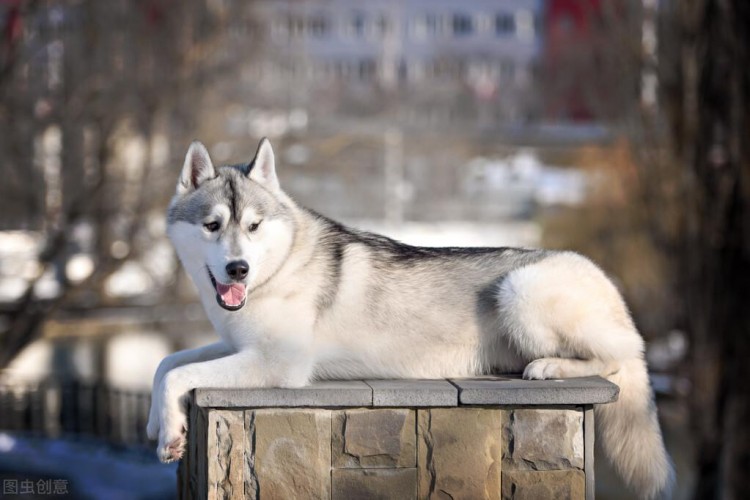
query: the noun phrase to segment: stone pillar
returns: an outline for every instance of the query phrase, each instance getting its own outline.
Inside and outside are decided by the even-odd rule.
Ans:
[[[503,378],[465,381],[362,381],[323,383],[300,389],[252,389],[241,391],[196,390],[189,412],[188,450],[179,468],[179,498],[240,499],[356,499],[363,498],[434,499],[593,500],[593,404],[614,400],[618,388],[601,379],[566,380],[554,385]]]

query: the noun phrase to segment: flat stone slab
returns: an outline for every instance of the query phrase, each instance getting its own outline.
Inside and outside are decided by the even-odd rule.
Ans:
[[[446,380],[364,380],[373,390],[373,407],[452,407],[458,405],[458,388]]]
[[[522,380],[519,376],[508,375],[446,380],[382,380],[322,381],[300,388],[210,389],[201,388],[195,389],[195,401],[198,406],[210,408],[325,407],[416,407],[493,406],[550,406],[612,403],[618,397],[619,389],[616,385],[600,377],[593,377],[547,380]]]
[[[564,379],[536,380],[524,380],[519,377],[505,376],[489,376],[480,378],[460,379],[449,379],[459,390],[459,404],[464,405],[566,405],[610,403],[616,400],[619,394],[618,386],[600,377],[588,377]]]
[[[256,408],[273,407],[277,408],[290,407],[368,407],[372,406],[372,389],[364,381],[321,381],[302,388],[265,388],[243,389],[207,389],[199,388],[195,390],[195,401],[198,406],[216,408]]]
[[[333,410],[331,451],[334,466],[338,468],[403,468],[416,467],[416,441],[415,430],[416,410],[404,408],[354,408],[342,410]]]

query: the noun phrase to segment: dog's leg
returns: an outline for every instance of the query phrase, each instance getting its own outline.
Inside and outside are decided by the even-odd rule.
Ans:
[[[187,420],[185,409],[186,398],[191,390],[197,388],[244,388],[278,386],[285,387],[300,387],[307,383],[312,372],[312,366],[309,355],[297,357],[285,368],[270,366],[256,351],[240,351],[225,357],[213,360],[189,364],[170,370],[163,378],[160,389],[161,397],[160,427],[157,454],[162,462],[171,462],[180,459],[185,449],[186,440]]]
[[[192,349],[180,351],[169,355],[162,360],[158,367],[154,376],[151,403],[147,428],[147,434],[150,439],[156,439],[159,434],[159,412],[161,404],[160,399],[161,395],[159,389],[163,378],[167,372],[175,368],[191,363],[210,360],[226,356],[232,353],[233,349],[227,344],[223,342],[216,343]]]

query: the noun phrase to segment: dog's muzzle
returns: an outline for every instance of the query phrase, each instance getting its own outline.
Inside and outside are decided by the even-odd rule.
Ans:
[[[216,299],[218,304],[224,309],[230,311],[236,311],[242,308],[246,302],[246,286],[242,283],[234,282],[236,283],[225,284],[218,281],[210,270],[207,267],[208,274],[212,284],[216,292]]]

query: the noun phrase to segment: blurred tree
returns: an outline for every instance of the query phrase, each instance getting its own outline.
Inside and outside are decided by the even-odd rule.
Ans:
[[[684,300],[685,320],[691,344],[688,370],[692,378],[691,409],[692,428],[698,444],[698,483],[694,498],[750,498],[750,485],[745,475],[750,465],[750,394],[747,389],[750,378],[750,310],[747,303],[750,293],[750,32],[750,4],[744,0],[692,0],[675,3],[670,14],[665,49],[664,94],[673,151],[679,166],[683,220],[679,251],[674,260],[679,278],[678,291]]]
[[[743,476],[750,463],[750,394],[746,389],[750,374],[750,311],[746,305],[750,292],[750,85],[750,3],[740,0],[688,0],[681,2],[644,1],[630,10],[640,21],[623,25],[641,26],[638,44],[617,41],[599,49],[609,51],[623,79],[612,79],[607,89],[618,109],[627,111],[609,123],[627,139],[592,157],[581,156],[584,163],[609,165],[589,204],[578,213],[547,220],[553,231],[544,237],[552,245],[578,248],[593,256],[616,275],[626,277],[622,283],[638,323],[647,337],[674,328],[687,332],[690,348],[684,369],[693,383],[689,398],[691,434],[695,438],[697,482],[694,498],[750,498],[750,485]],[[606,27],[616,34],[621,19],[606,17]],[[655,27],[659,17],[658,48]]]
[[[0,370],[38,335],[39,327],[56,308],[80,300],[85,289],[87,301],[106,302],[102,284],[127,259],[135,257],[143,246],[143,232],[147,214],[154,206],[162,207],[172,191],[174,172],[169,172],[169,189],[162,181],[159,168],[169,163],[168,142],[186,143],[185,133],[192,128],[198,107],[191,104],[216,67],[212,55],[228,14],[225,9],[210,9],[206,1],[173,2],[169,0],[122,0],[114,2],[83,1],[7,2],[0,11],[0,179],[0,229],[28,229],[42,232],[42,245],[33,276],[21,298],[7,310],[0,328]],[[72,281],[65,269],[71,255],[84,251],[94,257],[94,270],[87,278]],[[35,287],[43,275],[54,271],[61,290],[53,299],[39,300]],[[91,236],[81,237],[82,230]]]

